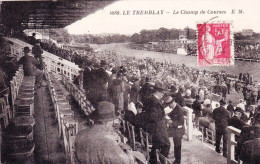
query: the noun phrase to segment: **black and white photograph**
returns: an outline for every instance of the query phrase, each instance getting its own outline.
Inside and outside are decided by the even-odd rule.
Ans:
[[[255,0],[104,0],[0,0],[0,164],[260,164],[260,16],[260,1]]]

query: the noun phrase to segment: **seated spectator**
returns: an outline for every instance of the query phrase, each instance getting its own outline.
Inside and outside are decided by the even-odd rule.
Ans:
[[[37,67],[39,64],[39,63],[33,56],[29,56],[29,52],[31,51],[29,47],[24,47],[24,56],[22,57],[21,58],[18,62],[18,64],[22,64],[23,65],[24,73],[25,76],[36,76],[36,86],[39,87],[43,86],[42,82],[43,76],[43,72],[41,70],[37,69]]]
[[[243,99],[240,99],[239,102],[239,104],[237,104],[237,107],[240,107],[244,112],[245,110],[245,102],[243,102]]]
[[[241,160],[246,164],[259,164],[260,160],[260,125],[258,125],[254,127],[254,139],[252,140],[246,141],[243,145],[240,154],[240,160]]]

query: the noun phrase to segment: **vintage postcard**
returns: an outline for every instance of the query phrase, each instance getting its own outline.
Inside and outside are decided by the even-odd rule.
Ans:
[[[0,164],[42,164],[49,163],[58,164],[62,163],[71,164],[170,164],[238,164],[242,163],[255,164],[260,162],[260,70],[260,0],[101,0],[52,0],[4,1],[0,0]]]

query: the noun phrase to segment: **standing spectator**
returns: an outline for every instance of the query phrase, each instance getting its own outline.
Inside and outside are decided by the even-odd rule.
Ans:
[[[34,55],[35,59],[37,59],[38,60],[40,64],[39,65],[39,69],[41,69],[42,71],[43,67],[43,62],[42,55],[43,51],[40,45],[40,43],[38,39],[35,43],[35,44],[32,49],[32,54]]]
[[[37,67],[39,64],[39,63],[34,57],[30,56],[29,57],[30,48],[28,47],[24,47],[24,56],[20,58],[20,61],[19,59],[18,64],[22,64],[23,65],[24,73],[25,76],[36,76],[36,86],[39,87],[43,86],[42,82],[43,76],[43,72],[41,70],[37,69]]]
[[[181,87],[180,87],[176,95],[175,94],[176,98],[177,99],[175,99],[177,104],[178,104],[182,107],[186,106],[185,105],[185,103],[183,95],[184,89]]]
[[[252,124],[253,125],[248,125],[244,126],[239,137],[237,144],[237,152],[235,153],[240,154],[241,149],[243,144],[247,141],[255,139],[254,138],[254,127],[256,126],[260,126],[260,113],[257,113],[254,117]]]
[[[231,117],[229,111],[224,108],[225,103],[226,104],[224,100],[220,100],[220,107],[214,109],[213,114],[213,119],[215,120],[216,132],[216,152],[220,153],[220,142],[223,135],[223,156],[227,157],[227,132],[226,130],[228,117],[229,118]]]
[[[162,104],[161,103],[163,95],[161,91],[155,91],[157,92],[153,93],[150,99],[150,107],[149,111],[145,110],[148,115],[149,120],[148,121],[149,126],[148,127],[148,134],[149,132],[152,136],[152,144],[153,144],[151,152],[151,163],[155,163],[156,159],[156,149],[157,149],[166,157],[168,157],[169,152],[170,148],[170,144],[169,137],[167,131],[167,121],[165,117],[165,115]]]
[[[195,115],[195,122],[197,123],[198,116],[199,118],[201,114],[201,103],[199,101],[199,96],[197,95],[195,100],[192,105],[193,112]]]
[[[231,100],[230,102],[229,100],[229,103],[227,107],[227,109],[230,113],[232,117],[234,112],[234,107]]]
[[[184,116],[182,107],[175,102],[175,99],[176,98],[168,96],[170,97],[166,97],[165,102],[172,110],[168,115],[170,118],[170,123],[169,121],[170,127],[169,129],[171,134],[169,134],[173,137],[174,149],[174,155],[175,159],[174,163],[176,164],[180,164],[181,162],[181,154],[182,138],[185,132],[184,123]]]
[[[254,139],[249,141],[246,141],[243,145],[240,154],[240,159],[244,162],[242,163],[249,164],[259,164],[260,160],[260,125],[258,125],[254,127]]]

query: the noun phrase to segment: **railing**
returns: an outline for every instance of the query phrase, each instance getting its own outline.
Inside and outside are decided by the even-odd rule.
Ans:
[[[79,71],[82,70],[76,64],[65,59],[63,59],[57,56],[45,51],[43,51],[42,58],[43,56],[43,61],[44,61],[47,67],[48,71],[51,71],[59,74],[64,75],[70,80],[72,81],[75,77],[79,75]],[[28,46],[31,50],[33,46],[27,43],[15,38],[5,38],[6,40],[10,42],[10,44],[11,54],[17,58],[18,61],[24,54],[23,51],[23,48],[27,46],[27,48]]]
[[[228,152],[227,157],[227,164],[238,164],[241,162],[236,160],[235,159],[235,147],[237,144],[237,142],[235,140],[235,136],[240,136],[241,130],[238,129],[231,126],[228,126],[227,129],[227,133],[228,137],[227,144],[228,147],[227,148]]]
[[[193,134],[193,125],[192,118],[193,110],[190,108],[185,106],[184,108],[183,106],[184,111],[186,112],[186,116],[184,116],[184,118],[186,123],[185,124],[187,132],[186,134],[187,136],[187,140],[190,141],[192,140]]]
[[[62,75],[62,79],[63,83],[65,86],[67,90],[76,102],[77,102],[81,109],[83,111],[85,115],[88,115],[94,111],[95,109],[87,99],[85,91],[82,90],[84,89],[79,89],[78,87],[69,80],[68,79],[67,77],[63,76]]]

